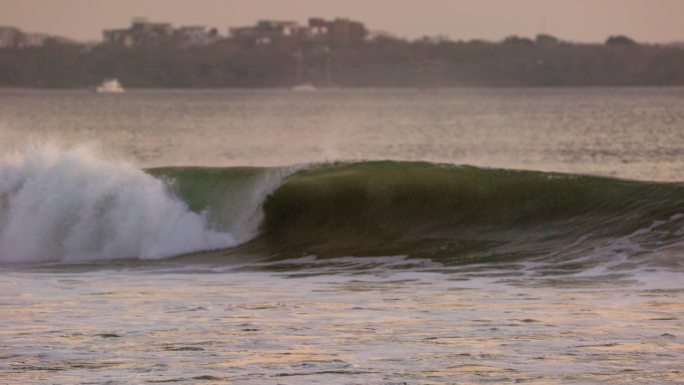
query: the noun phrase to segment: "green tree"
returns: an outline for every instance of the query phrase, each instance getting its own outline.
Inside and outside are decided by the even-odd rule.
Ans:
[[[636,42],[636,41],[626,36],[622,35],[614,35],[616,36],[611,36],[606,40],[605,44],[610,45],[629,45],[629,46],[638,44]]]

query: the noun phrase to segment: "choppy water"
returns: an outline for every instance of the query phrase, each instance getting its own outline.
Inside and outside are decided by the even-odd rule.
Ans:
[[[85,92],[1,91],[0,99],[0,383],[226,383],[269,384],[602,383],[684,384],[684,184],[684,88],[634,89],[483,90],[340,90],[301,94],[284,91],[140,91],[119,95],[98,95]]]

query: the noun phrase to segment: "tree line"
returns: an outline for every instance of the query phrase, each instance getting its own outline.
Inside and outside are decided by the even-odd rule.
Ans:
[[[640,44],[625,36],[612,36],[603,44],[580,44],[564,42],[550,35],[539,35],[535,40],[513,36],[500,42],[472,41],[455,41],[425,38],[412,41],[386,36],[378,36],[357,44],[341,47],[329,47],[321,44],[283,39],[266,44],[226,39],[204,46],[186,46],[172,42],[132,47],[104,43],[91,47],[61,40],[46,40],[42,46],[0,49],[0,87],[74,88],[93,87],[106,78],[117,78],[127,87],[155,88],[284,87],[305,83],[321,86],[348,87],[433,87],[480,86],[503,87],[526,86],[599,86],[684,85],[684,49],[678,47]]]

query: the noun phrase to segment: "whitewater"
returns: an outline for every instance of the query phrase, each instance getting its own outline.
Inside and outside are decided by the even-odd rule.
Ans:
[[[454,384],[517,383],[540,384],[680,384],[684,351],[684,89],[674,88],[515,89],[497,90],[327,90],[298,94],[283,90],[138,90],[119,95],[96,95],[83,91],[0,90],[0,382],[10,384],[238,383],[243,384]]]
[[[0,259],[4,262],[77,261],[124,258],[137,258],[150,259],[166,257],[194,251],[228,247],[237,244],[232,235],[211,230],[202,215],[190,212],[185,204],[169,194],[168,189],[162,182],[123,162],[109,161],[96,157],[91,150],[80,148],[65,151],[43,146],[9,157],[2,162],[0,168],[0,194],[3,204],[0,213]]]
[[[229,248],[247,240],[255,235],[259,221],[261,201],[280,178],[277,172],[255,181],[246,181],[242,184],[243,194],[235,190],[227,192],[221,207],[215,207],[211,213],[204,211],[193,212],[174,192],[174,181],[157,178],[127,162],[102,156],[95,145],[83,145],[68,149],[48,144],[39,144],[5,156],[0,165],[0,262],[81,262],[118,259],[156,259],[181,255],[193,252]]]

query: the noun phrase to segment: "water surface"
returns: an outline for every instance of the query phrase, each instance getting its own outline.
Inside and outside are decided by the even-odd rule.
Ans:
[[[0,305],[0,382],[11,384],[235,383],[240,384],[483,384],[487,383],[574,384],[681,384],[684,349],[684,88],[592,88],[588,89],[332,90],[304,94],[285,91],[135,91],[120,95],[99,95],[81,91],[0,91]]]

